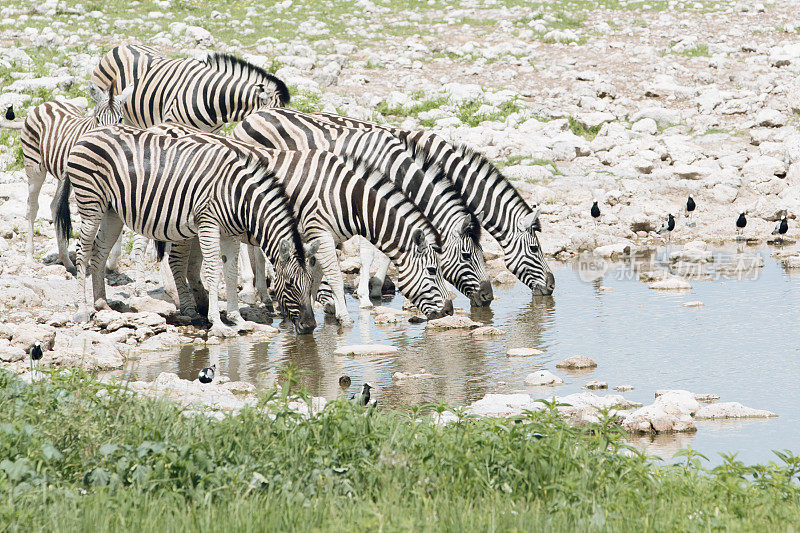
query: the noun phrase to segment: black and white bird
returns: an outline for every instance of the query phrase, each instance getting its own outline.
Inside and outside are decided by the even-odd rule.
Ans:
[[[597,221],[601,214],[597,201],[594,201],[591,208],[590,213],[593,218],[595,222],[597,225]]]
[[[741,230],[745,228],[747,224],[747,220],[744,212],[741,212],[736,222],[737,232],[737,234],[741,234]]]
[[[16,117],[13,108],[13,106],[9,106],[5,113],[5,119],[11,121],[15,119]]]
[[[351,378],[347,375],[342,375],[339,379],[339,386],[343,388],[348,388],[351,384]]]
[[[784,216],[772,232],[772,236],[778,234],[783,235],[787,233],[788,229],[788,221],[786,216]]]
[[[198,376],[198,380],[203,384],[207,384],[212,382],[215,376],[216,367],[215,363],[209,367],[203,368],[200,372]]]
[[[696,209],[696,204],[694,200],[691,195],[690,195],[687,200],[685,211],[686,212],[686,216],[691,216],[692,212]]]
[[[375,387],[369,383],[365,382],[362,387],[361,393],[358,395],[357,399],[355,395],[351,396],[351,400],[355,400],[358,405],[362,406],[366,406],[370,401],[370,390]]]
[[[41,345],[39,341],[37,341],[31,346],[30,351],[30,356],[32,361],[38,361],[42,359],[43,355],[43,351]]]
[[[665,221],[657,232],[658,234],[662,234],[666,231],[668,235],[668,239],[672,238],[671,237],[671,233],[675,227],[675,221],[674,216],[670,213],[667,220]]]

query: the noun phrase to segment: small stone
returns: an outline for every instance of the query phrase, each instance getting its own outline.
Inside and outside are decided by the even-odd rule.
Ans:
[[[544,354],[544,351],[538,349],[522,347],[520,348],[512,348],[507,350],[507,355],[512,356],[518,356],[522,357],[542,355]]]
[[[606,382],[598,381],[594,380],[596,381],[591,381],[587,383],[586,384],[586,388],[592,390],[608,389],[608,383]]]
[[[556,368],[577,369],[593,368],[597,367],[597,363],[588,357],[583,355],[575,355],[561,361],[556,364]]]
[[[702,301],[690,301],[688,302],[684,302],[682,305],[685,307],[700,307],[704,305]]]
[[[695,419],[716,419],[739,418],[764,418],[777,417],[778,415],[770,411],[751,408],[745,406],[737,402],[722,402],[702,406],[695,414]]]
[[[490,337],[504,335],[505,333],[504,331],[498,328],[491,326],[483,326],[475,329],[471,331],[471,336]]]
[[[613,388],[617,391],[620,392],[625,392],[629,391],[634,390],[634,386],[625,384],[627,385],[619,385]]]
[[[452,315],[428,321],[426,328],[433,329],[458,329],[462,328],[473,329],[481,326],[481,324],[472,320],[468,317],[455,315]]]
[[[563,380],[557,376],[546,370],[541,370],[539,371],[528,374],[525,379],[525,384],[529,386],[542,386],[559,385],[563,384]]]
[[[687,281],[681,278],[675,277],[671,277],[654,282],[649,285],[649,288],[655,290],[691,290],[691,284]]]
[[[341,356],[362,356],[385,355],[396,353],[398,348],[390,345],[376,344],[359,344],[355,345],[346,345],[338,348],[334,351],[334,355]]]

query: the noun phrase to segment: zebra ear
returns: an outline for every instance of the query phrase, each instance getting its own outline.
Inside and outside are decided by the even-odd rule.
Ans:
[[[108,98],[108,95],[93,82],[91,80],[88,84],[88,90],[91,97],[96,104],[101,102]]]
[[[118,102],[122,105],[129,99],[133,92],[134,88],[134,83],[130,83],[117,97]]]
[[[291,253],[290,254],[291,248],[291,239],[285,238],[280,242],[279,251],[280,259],[287,262],[290,257]]]
[[[305,253],[308,258],[313,257],[318,252],[320,245],[320,241],[316,240],[305,247]]]
[[[535,211],[527,215],[522,218],[519,224],[519,229],[522,231],[532,231],[530,232],[538,231],[540,228],[539,217],[541,208],[537,208]]]
[[[466,235],[469,230],[470,230],[472,222],[471,217],[467,215],[463,217],[463,218],[459,232],[460,235]]]
[[[428,248],[428,244],[422,231],[422,230],[417,229],[412,236],[413,243],[416,245],[418,253],[425,253]]]

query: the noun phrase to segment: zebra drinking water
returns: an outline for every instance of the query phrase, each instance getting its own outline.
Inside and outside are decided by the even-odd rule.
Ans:
[[[308,114],[286,109],[268,109],[251,114],[234,129],[233,137],[254,145],[290,150],[320,149],[330,151],[353,161],[363,161],[380,170],[408,197],[442,234],[443,242],[440,263],[444,277],[477,306],[489,305],[493,298],[493,291],[486,272],[483,254],[479,241],[480,224],[470,213],[452,185],[442,178],[436,164],[428,164],[428,172],[422,170],[422,154],[409,152],[401,142],[388,133],[380,130],[366,131],[335,126]],[[362,246],[361,280],[358,291],[361,306],[368,306],[370,296],[368,286],[372,246],[366,249]],[[385,274],[389,261],[385,256],[379,259],[379,269]]]
[[[135,232],[155,240],[173,243],[173,248],[190,249],[192,239],[197,235],[202,253],[204,274],[210,293],[208,312],[212,335],[234,335],[236,331],[221,322],[218,305],[219,261],[221,252],[227,292],[227,318],[239,329],[244,325],[238,311],[237,284],[237,265],[239,244],[242,239],[261,247],[276,267],[276,294],[279,303],[292,319],[298,332],[311,332],[316,325],[311,304],[312,278],[306,266],[306,254],[284,190],[270,171],[248,152],[173,138],[125,126],[109,126],[86,134],[73,148],[68,161],[66,186],[59,198],[57,229],[66,237],[69,232],[69,184],[74,188],[81,220],[77,275],[80,289],[79,319],[86,320],[85,272],[90,261],[95,305],[105,305],[105,282],[99,267],[122,228],[123,222]],[[182,313],[192,315],[197,310],[182,272],[173,271]]]
[[[264,149],[212,134],[197,133],[183,125],[164,124],[150,129],[177,137],[195,142],[219,144],[253,152],[271,170],[282,184],[294,208],[302,233],[308,241],[320,243],[316,261],[333,290],[336,317],[342,325],[352,325],[344,300],[343,278],[336,254],[336,245],[359,234],[389,255],[398,267],[398,288],[429,318],[437,318],[452,312],[452,304],[446,297],[447,291],[442,279],[435,248],[439,238],[438,233],[417,208],[383,174],[358,163],[351,170],[343,159],[329,152],[316,150],[294,151]],[[255,267],[256,279],[263,278],[263,265]]]
[[[117,91],[131,83],[135,86],[133,95],[124,106],[126,122],[144,129],[169,120],[211,132],[216,131],[226,123],[240,120],[260,107],[286,106],[290,98],[288,88],[281,80],[264,70],[236,56],[215,52],[202,61],[189,58],[170,59],[152,48],[138,45],[122,45],[111,49],[101,60],[92,75],[92,81],[102,88],[115,87]]]
[[[536,295],[551,295],[555,286],[555,279],[545,260],[537,235],[541,230],[539,210],[529,207],[513,186],[485,156],[464,145],[453,145],[437,134],[427,131],[412,131],[389,127],[327,113],[313,114],[334,124],[365,129],[380,129],[390,132],[410,148],[415,148],[427,154],[428,160],[439,165],[447,179],[452,182],[471,212],[477,215],[483,227],[500,245],[503,250],[506,267]]]
[[[63,185],[63,179],[70,150],[82,135],[94,128],[119,123],[123,115],[123,106],[133,92],[133,86],[129,86],[116,97],[112,91],[103,91],[90,81],[88,88],[89,94],[96,104],[88,117],[82,109],[70,103],[53,101],[41,104],[31,109],[25,119],[21,133],[21,140],[25,171],[28,179],[28,208],[27,212],[28,228],[26,247],[27,261],[34,262],[34,226],[39,207],[38,199],[45,178],[48,172],[59,181],[59,190]],[[61,262],[68,271],[75,273],[75,268],[69,256],[66,241],[57,235],[58,253]],[[51,210],[55,219],[57,192],[51,204]],[[115,247],[117,257],[121,245],[118,242]],[[110,261],[112,267],[116,266],[116,261]]]

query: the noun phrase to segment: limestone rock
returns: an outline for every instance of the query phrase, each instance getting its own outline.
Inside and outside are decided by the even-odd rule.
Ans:
[[[557,363],[555,368],[575,369],[580,369],[593,368],[597,367],[597,363],[588,357],[583,355],[576,355],[567,358]]]
[[[563,380],[557,376],[546,370],[541,370],[528,374],[525,379],[525,384],[529,386],[542,386],[559,385],[563,384]]]
[[[339,347],[334,351],[334,355],[341,356],[368,356],[393,354],[397,352],[398,348],[390,345],[376,344],[358,344],[354,345],[347,345]]]

